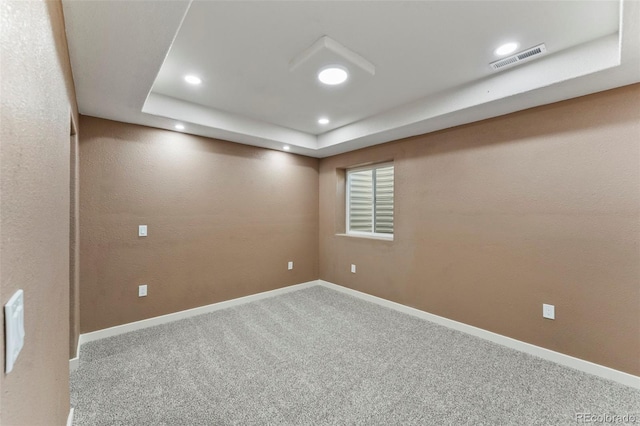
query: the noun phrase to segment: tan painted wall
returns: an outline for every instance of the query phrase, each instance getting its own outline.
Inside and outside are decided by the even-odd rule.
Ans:
[[[634,85],[485,121],[324,159],[320,163],[320,278],[335,283],[629,373],[640,375],[640,85]],[[395,241],[389,242],[335,235],[344,226],[343,201],[337,169],[366,163],[390,160],[395,161]],[[543,302],[556,305],[556,321],[544,320],[541,314]],[[350,274],[349,264],[357,264],[357,274]]]
[[[40,425],[65,424],[69,412],[68,371],[69,339],[69,240],[70,182],[70,121],[76,110],[72,79],[67,54],[61,7],[59,2],[4,1],[0,1],[0,105],[0,162],[1,166],[0,207],[0,301],[3,305],[20,287],[25,293],[25,343],[13,371],[4,375],[4,340],[0,339],[0,360],[3,371],[0,375],[0,425]]]
[[[81,116],[80,160],[81,194],[80,200],[81,252],[81,329],[86,332],[308,281],[318,279],[318,160],[286,153],[214,140],[185,134]],[[137,234],[139,224],[148,224],[148,238],[139,238]],[[148,284],[148,297],[137,297],[138,284]],[[287,271],[288,260],[294,260],[294,270]]]
[[[70,313],[69,320],[70,324],[69,329],[70,335],[69,342],[70,358],[74,358],[77,354],[79,335],[79,303],[80,281],[79,272],[80,268],[79,261],[79,178],[78,122],[79,118],[76,96],[67,44],[66,33],[64,29],[64,18],[62,5],[60,0],[46,2],[51,21],[55,23],[54,39],[60,67],[64,70],[67,94],[71,108],[71,134],[69,151],[70,159],[70,187],[70,223],[69,247],[70,253],[69,272],[70,276],[69,283],[70,289],[69,293]]]

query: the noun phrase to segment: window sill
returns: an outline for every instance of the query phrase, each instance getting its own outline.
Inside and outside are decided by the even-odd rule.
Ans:
[[[394,239],[393,235],[387,236],[378,235],[356,234],[339,233],[334,235],[341,237],[357,238],[366,239],[385,241],[393,242],[395,240]]]

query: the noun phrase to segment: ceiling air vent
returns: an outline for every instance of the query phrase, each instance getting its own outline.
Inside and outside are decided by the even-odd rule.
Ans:
[[[528,49],[518,53],[491,63],[490,64],[491,68],[495,71],[504,69],[533,59],[543,55],[546,51],[546,47],[544,43]]]

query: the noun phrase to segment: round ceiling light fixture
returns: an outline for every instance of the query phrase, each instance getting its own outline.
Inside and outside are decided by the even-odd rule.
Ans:
[[[319,124],[324,125],[328,124],[331,121],[328,118],[324,117],[320,118],[319,117],[318,122]]]
[[[318,74],[318,78],[321,83],[328,85],[338,85],[344,83],[348,78],[348,73],[346,69],[342,67],[333,65],[328,67],[323,68]]]
[[[290,150],[290,146],[288,145],[284,145],[283,148],[285,151],[289,151]]]
[[[177,124],[173,127],[175,127],[175,129],[180,130],[184,130],[185,128],[186,127],[182,124]]]
[[[184,78],[185,81],[190,84],[194,85],[198,85],[202,83],[202,79],[194,75],[186,75]]]
[[[503,56],[514,52],[518,47],[518,43],[512,42],[510,42],[502,45],[495,50],[495,54],[499,56]]]

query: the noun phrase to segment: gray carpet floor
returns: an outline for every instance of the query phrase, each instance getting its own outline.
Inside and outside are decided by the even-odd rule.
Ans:
[[[71,376],[71,394],[75,425],[391,425],[400,424],[441,425],[577,425],[576,413],[620,415],[636,414],[640,424],[640,391],[568,368],[319,286],[163,325],[88,343],[82,346],[80,366]]]

